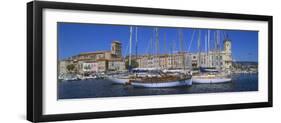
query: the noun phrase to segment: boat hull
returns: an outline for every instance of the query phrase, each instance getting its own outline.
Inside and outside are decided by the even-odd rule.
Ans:
[[[215,83],[222,83],[231,82],[231,78],[192,78],[192,83],[204,84]]]
[[[140,87],[153,88],[158,88],[173,87],[184,86],[188,86],[192,85],[192,80],[190,79],[186,80],[177,81],[161,82],[149,83],[135,82],[131,82],[131,86],[132,85],[136,87]]]
[[[127,78],[117,78],[109,77],[111,78],[107,78],[115,84],[125,84],[129,82],[129,79]]]

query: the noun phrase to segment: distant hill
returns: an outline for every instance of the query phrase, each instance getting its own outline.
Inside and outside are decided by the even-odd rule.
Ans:
[[[232,63],[234,64],[247,65],[258,65],[258,62],[248,61],[236,61]]]

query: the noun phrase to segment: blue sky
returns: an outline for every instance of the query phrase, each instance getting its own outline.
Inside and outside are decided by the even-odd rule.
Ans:
[[[59,59],[63,59],[71,56],[76,55],[82,52],[89,52],[105,50],[110,50],[110,45],[113,40],[119,40],[122,44],[122,54],[124,55],[129,53],[128,47],[129,43],[130,33],[130,26],[116,25],[89,24],[73,23],[58,23],[58,51]],[[220,30],[221,47],[223,47],[222,43],[225,36],[222,34],[227,34],[229,38],[232,42],[232,53],[234,60],[239,61],[258,61],[258,31],[225,30]],[[168,53],[175,52],[180,50],[180,43],[179,28],[160,27],[158,28],[159,40],[159,53]],[[154,27],[138,26],[138,45],[138,54],[155,53],[155,38]],[[207,34],[207,29],[180,28],[182,31],[183,47],[182,47],[184,51],[197,52],[197,47],[198,33],[200,29],[201,35],[201,43],[202,51],[205,51],[204,41]],[[210,30],[210,49],[214,49],[214,32],[217,30]],[[135,53],[135,40],[135,33],[135,27],[133,30],[133,36],[132,53]],[[193,41],[191,41],[193,32],[194,34]],[[153,44],[151,48],[151,39]]]

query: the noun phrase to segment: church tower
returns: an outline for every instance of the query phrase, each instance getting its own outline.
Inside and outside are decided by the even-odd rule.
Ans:
[[[111,44],[111,53],[115,55],[116,57],[121,58],[122,56],[122,50],[121,43],[120,42],[115,40],[115,42],[114,40]]]
[[[231,70],[232,66],[232,45],[231,40],[227,37],[229,36],[227,36],[223,43],[224,47],[223,54],[223,66],[224,70],[229,71]]]
[[[232,48],[231,44],[232,45],[230,40],[227,38],[224,40],[224,49],[225,53],[230,53],[231,55],[231,49],[232,51],[231,46]]]

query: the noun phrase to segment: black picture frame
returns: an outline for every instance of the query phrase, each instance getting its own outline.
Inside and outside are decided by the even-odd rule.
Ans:
[[[69,120],[88,119],[100,118],[129,116],[146,115],[161,114],[180,113],[190,112],[209,111],[219,110],[240,109],[250,108],[269,107],[273,106],[273,93],[272,86],[273,88],[272,59],[273,31],[273,16],[256,15],[240,14],[226,13],[208,12],[196,11],[174,10],[166,9],[146,8],[134,7],[116,6],[100,5],[86,4],[74,3],[52,2],[38,1],[34,1],[27,3],[27,120],[34,122],[57,121]],[[42,11],[44,8],[57,9],[76,10],[97,11],[108,12],[131,13],[145,14],[158,15],[166,15],[182,17],[193,17],[216,18],[228,19],[251,20],[264,21],[268,22],[268,91],[268,101],[264,102],[252,103],[230,104],[201,106],[181,107],[165,108],[132,110],[100,112],[84,113],[59,114],[55,115],[43,115],[42,111],[43,107],[42,82],[42,72],[43,74],[42,59],[42,30],[43,28],[42,23],[42,19],[43,15]]]

